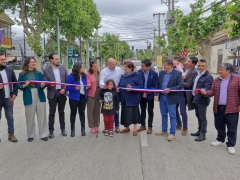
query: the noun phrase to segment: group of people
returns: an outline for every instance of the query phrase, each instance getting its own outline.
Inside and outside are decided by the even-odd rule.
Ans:
[[[213,80],[212,76],[207,69],[207,62],[203,59],[199,60],[195,57],[181,57],[176,61],[167,58],[163,62],[163,69],[158,75],[155,71],[151,69],[151,61],[147,59],[143,60],[139,71],[134,71],[134,65],[131,61],[124,62],[124,73],[121,68],[116,66],[116,61],[112,58],[108,59],[106,67],[100,73],[96,62],[91,62],[88,73],[85,73],[84,65],[80,62],[75,63],[72,69],[72,73],[68,74],[67,69],[60,65],[60,61],[58,55],[54,53],[50,54],[49,58],[51,65],[44,69],[42,73],[36,70],[36,60],[32,58],[25,60],[22,71],[18,77],[19,84],[7,84],[10,82],[17,82],[16,76],[13,70],[6,66],[6,58],[4,53],[0,53],[0,97],[0,108],[5,108],[5,114],[8,124],[8,139],[13,142],[18,141],[14,134],[13,103],[17,95],[19,89],[23,91],[23,100],[25,108],[25,112],[27,128],[27,137],[29,142],[33,141],[35,137],[35,114],[36,112],[38,122],[39,134],[42,140],[46,141],[50,138],[54,138],[54,125],[56,109],[58,108],[60,127],[63,136],[68,136],[65,127],[65,115],[64,111],[66,102],[68,95],[70,110],[71,137],[75,137],[75,123],[77,112],[78,111],[81,126],[81,135],[85,137],[85,110],[87,105],[87,113],[88,125],[93,134],[99,132],[100,116],[100,111],[103,115],[104,119],[104,135],[113,137],[114,133],[114,124],[116,133],[125,133],[130,132],[130,125],[133,125],[133,136],[137,136],[139,132],[147,130],[147,134],[152,134],[152,130],[154,115],[154,100],[159,102],[160,111],[162,118],[162,131],[154,133],[159,136],[167,135],[167,140],[171,141],[175,139],[176,130],[182,130],[182,136],[188,135],[188,119],[187,110],[195,110],[196,117],[198,121],[198,131],[190,135],[196,137],[195,141],[202,141],[206,139],[207,125],[207,118],[206,116],[207,108],[210,102],[210,97],[214,95],[214,108],[215,126],[218,133],[216,141],[210,144],[214,146],[218,146],[224,143],[227,134],[228,139],[227,146],[230,154],[234,154],[237,135],[238,116],[240,109],[240,76],[233,74],[233,66],[228,63],[224,63],[219,66],[219,77]],[[49,113],[47,122],[46,107],[46,99],[44,91],[47,87],[47,97],[49,104]],[[170,118],[170,129],[168,134],[168,114]],[[119,105],[121,105],[121,117],[119,123]],[[148,122],[146,126],[146,109],[148,112]],[[125,127],[121,131],[119,127],[120,122]],[[160,93],[147,90],[162,90]],[[134,91],[134,89],[142,89],[142,92]],[[141,124],[140,128],[137,129],[137,124]],[[198,72],[194,69],[197,64]]]

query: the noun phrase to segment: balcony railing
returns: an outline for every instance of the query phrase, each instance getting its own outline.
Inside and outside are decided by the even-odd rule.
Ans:
[[[2,43],[3,45],[7,45],[11,46],[12,44],[12,39],[10,38],[3,37],[2,39]]]

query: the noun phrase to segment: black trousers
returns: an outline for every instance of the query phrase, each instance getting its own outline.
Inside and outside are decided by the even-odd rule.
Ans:
[[[214,113],[215,123],[215,127],[218,133],[217,138],[216,140],[224,143],[225,141],[226,135],[227,135],[228,141],[226,144],[227,144],[227,147],[234,147],[236,143],[237,135],[237,131],[238,123],[239,113],[231,113],[225,114],[226,108],[226,106],[220,106],[219,104],[218,108],[217,113]],[[227,127],[227,133],[226,132],[226,125]]]
[[[141,98],[140,104],[141,110],[141,125],[145,127],[146,127],[146,121],[145,123],[146,117],[146,108],[148,111],[148,127],[152,127],[154,114],[153,110],[154,108],[154,100],[152,99]]]
[[[198,103],[196,103],[194,104],[195,108],[195,114],[198,119],[198,128],[201,133],[206,133],[207,131],[207,117],[206,119],[207,108],[209,104],[206,104],[202,103],[204,104]]]
[[[55,114],[57,106],[58,106],[59,119],[60,127],[61,130],[65,130],[65,115],[64,111],[67,98],[65,97],[67,96],[60,94],[57,90],[53,99],[49,99],[49,130],[54,130]]]
[[[82,95],[80,95],[80,99],[79,101],[73,100],[69,98],[70,112],[70,117],[71,129],[74,130],[75,128],[75,123],[77,111],[78,110],[80,120],[81,124],[81,128],[85,128],[85,110],[87,99],[85,99],[85,95],[80,94]]]

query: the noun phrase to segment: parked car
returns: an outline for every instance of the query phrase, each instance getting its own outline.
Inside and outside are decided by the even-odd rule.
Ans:
[[[22,67],[21,62],[17,62],[13,63],[7,63],[7,66],[10,67],[15,70],[21,70]]]

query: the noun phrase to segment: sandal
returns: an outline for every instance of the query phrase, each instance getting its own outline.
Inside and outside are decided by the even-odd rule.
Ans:
[[[115,126],[115,132],[118,133],[120,132],[119,126]]]

